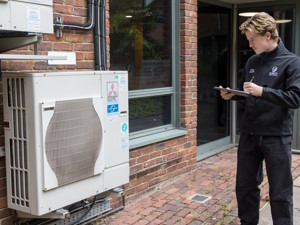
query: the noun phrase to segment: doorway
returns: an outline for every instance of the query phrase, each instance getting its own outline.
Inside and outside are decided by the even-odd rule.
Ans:
[[[198,106],[197,127],[197,160],[199,160],[210,156],[216,153],[215,150],[219,147],[227,145],[230,143],[230,103],[221,99],[219,92],[213,90],[213,86],[221,85],[224,87],[230,86],[230,46],[231,34],[230,29],[232,9],[201,2],[198,2],[198,60],[197,89],[197,102]]]

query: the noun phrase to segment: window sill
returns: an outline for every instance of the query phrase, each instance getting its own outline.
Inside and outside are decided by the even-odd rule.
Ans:
[[[153,134],[137,138],[131,139],[129,141],[129,148],[130,150],[133,149],[147,145],[162,141],[178,137],[186,135],[188,132],[187,130],[183,129],[174,129],[170,130]]]

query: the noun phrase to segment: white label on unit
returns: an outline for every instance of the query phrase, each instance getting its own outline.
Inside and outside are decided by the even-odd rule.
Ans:
[[[123,91],[128,91],[128,85],[127,76],[122,74],[123,75],[119,75],[119,88],[120,92]]]
[[[40,8],[32,7],[27,7],[27,20],[28,30],[35,32],[40,32],[41,30],[40,13]]]
[[[124,152],[125,151],[128,149],[129,143],[128,129],[128,125],[125,121],[122,125],[121,123],[121,148]]]

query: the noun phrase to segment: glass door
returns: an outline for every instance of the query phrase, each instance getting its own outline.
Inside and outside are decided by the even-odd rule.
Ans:
[[[198,2],[198,63],[197,86],[198,104],[197,129],[197,160],[205,158],[216,153],[214,150],[220,147],[230,143],[229,130],[230,132],[230,103],[221,99],[218,91],[213,90],[213,86],[221,85],[224,87],[230,86],[230,45],[231,35],[230,31],[231,17],[231,8],[228,8],[200,2]]]

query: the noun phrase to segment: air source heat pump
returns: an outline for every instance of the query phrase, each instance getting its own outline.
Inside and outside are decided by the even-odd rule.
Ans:
[[[128,104],[128,81],[127,72],[121,71],[89,71],[87,72],[71,72],[37,73],[26,74],[22,73],[7,73],[3,75],[4,121],[8,122],[5,131],[6,168],[7,174],[7,191],[8,207],[22,212],[40,216],[73,203],[104,192],[129,182]]]
[[[44,33],[53,33],[53,12],[52,7],[53,3],[52,0],[0,0],[0,31],[16,31],[21,32]]]

